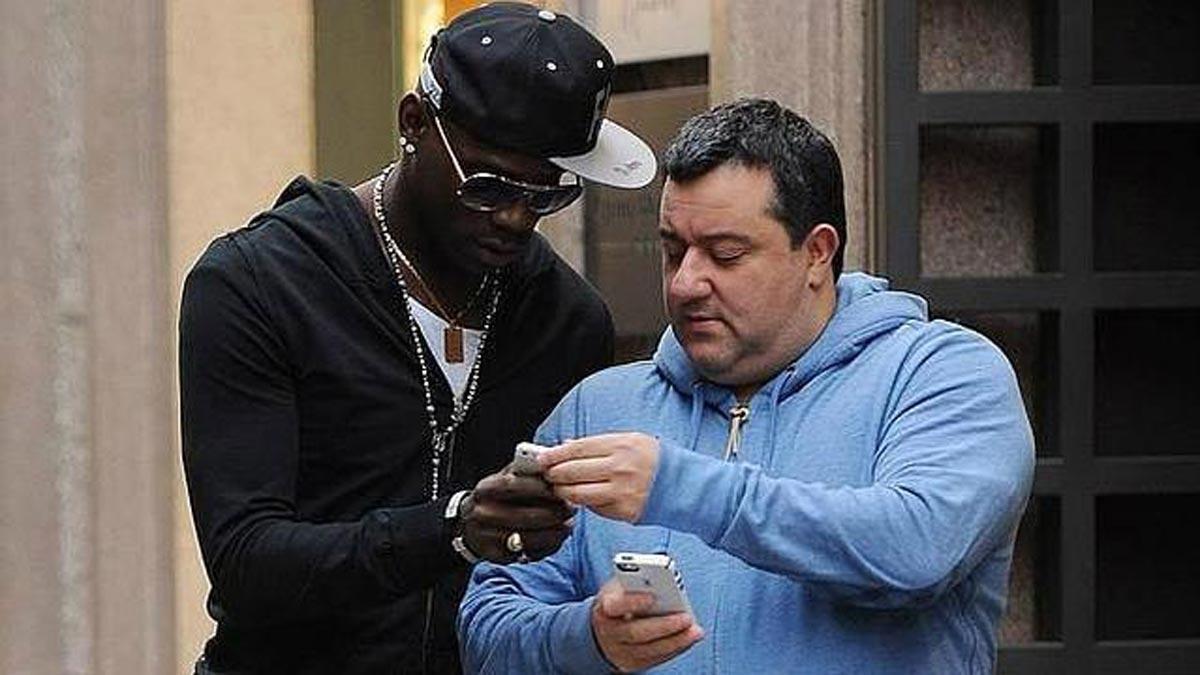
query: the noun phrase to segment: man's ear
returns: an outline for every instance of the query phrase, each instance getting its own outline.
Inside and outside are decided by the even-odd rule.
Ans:
[[[397,108],[397,123],[398,135],[404,136],[411,142],[415,144],[424,133],[429,124],[429,120],[425,104],[415,92],[409,91],[400,101]]]
[[[802,245],[811,270],[809,281],[810,285],[815,285],[824,278],[833,279],[832,266],[834,258],[841,243],[839,235],[832,225],[825,223],[819,223],[812,228],[806,237]]]

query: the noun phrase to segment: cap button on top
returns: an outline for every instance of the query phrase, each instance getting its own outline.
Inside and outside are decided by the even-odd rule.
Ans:
[[[538,13],[538,18],[547,22],[551,22],[555,21],[557,17],[555,13],[549,10],[542,9]]]

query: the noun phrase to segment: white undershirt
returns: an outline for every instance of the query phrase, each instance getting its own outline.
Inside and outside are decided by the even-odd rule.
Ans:
[[[410,295],[410,305],[426,343],[431,349],[456,399],[461,399],[465,390],[471,369],[478,355],[481,334],[480,330],[463,328],[463,363],[448,363],[445,359],[444,331],[450,324],[415,298]]]

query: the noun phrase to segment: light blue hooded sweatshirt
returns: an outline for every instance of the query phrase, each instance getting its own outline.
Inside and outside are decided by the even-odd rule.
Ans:
[[[659,461],[642,517],[635,526],[580,510],[573,533],[553,556],[532,564],[478,565],[459,611],[459,634],[467,672],[510,673],[599,673],[611,670],[592,637],[589,614],[594,594],[610,577],[616,552],[667,552],[677,561],[696,620],[707,634],[689,650],[651,670],[666,673],[873,673],[922,674],[991,672],[995,661],[997,624],[1002,613],[1016,528],[1030,490],[1034,465],[1033,441],[1014,374],[1002,353],[982,336],[951,323],[928,320],[925,302],[917,296],[887,290],[887,281],[862,274],[844,274],[838,283],[836,312],[813,346],[753,394],[737,451],[724,461],[735,397],[729,389],[703,381],[668,328],[652,361],[612,368],[589,377],[568,394],[536,433],[542,445],[607,432],[640,431],[660,439]]]

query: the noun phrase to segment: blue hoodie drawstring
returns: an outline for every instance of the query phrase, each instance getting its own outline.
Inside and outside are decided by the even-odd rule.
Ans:
[[[730,410],[730,427],[723,455],[723,461],[737,460],[740,449],[744,424],[748,423],[750,412],[749,406],[739,402],[732,406]]]
[[[690,423],[691,427],[691,441],[689,445],[689,450],[696,453],[700,435],[700,425],[704,402],[703,381],[699,380],[695,380],[692,384],[693,393],[692,402],[692,411]]]

